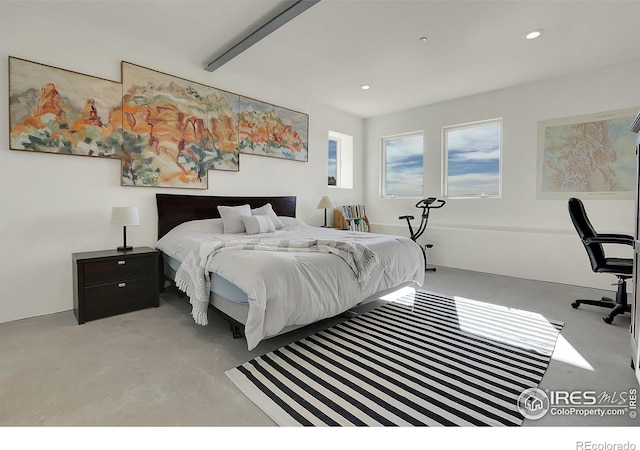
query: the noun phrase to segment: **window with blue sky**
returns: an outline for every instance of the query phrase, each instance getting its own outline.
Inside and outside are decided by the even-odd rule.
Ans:
[[[353,136],[329,130],[328,136],[328,186],[343,189],[353,189]]]
[[[423,197],[423,159],[424,155],[423,132],[399,136],[383,138],[382,148],[383,152],[383,163],[384,167],[382,185],[382,197]]]
[[[443,143],[445,167],[444,174],[444,196],[449,197],[499,197],[501,193],[501,119],[493,120],[443,128]]]
[[[337,186],[338,170],[338,157],[339,141],[336,139],[332,139],[330,138],[328,142],[328,186]]]

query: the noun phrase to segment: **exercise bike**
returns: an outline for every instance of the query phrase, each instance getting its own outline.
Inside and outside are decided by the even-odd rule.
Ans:
[[[411,222],[415,217],[412,215],[399,216],[399,220],[406,219],[410,234],[410,238],[415,242],[419,239],[426,229],[431,209],[438,209],[445,205],[446,201],[431,197],[429,198],[420,200],[415,206],[418,208],[422,209],[421,222],[417,230],[414,232]],[[427,264],[426,249],[432,248],[434,244],[425,244],[424,246],[420,246],[423,254],[425,270],[432,271],[436,271],[436,268],[426,266]]]

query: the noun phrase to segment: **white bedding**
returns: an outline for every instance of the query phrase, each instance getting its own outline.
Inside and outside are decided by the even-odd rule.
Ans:
[[[355,306],[377,292],[411,282],[421,285],[424,280],[424,264],[420,247],[410,239],[405,237],[328,229],[310,226],[297,219],[280,217],[285,226],[279,231],[248,236],[244,234],[224,234],[220,218],[187,222],[175,228],[158,241],[156,247],[167,255],[180,261],[185,261],[190,251],[199,254],[201,246],[212,240],[229,241],[243,239],[337,240],[365,245],[377,255],[378,263],[369,272],[370,281],[361,286],[354,272],[344,260],[333,254],[306,252],[283,252],[227,249],[218,253],[208,261],[206,270],[218,274],[247,293],[249,300],[249,310],[245,333],[249,350],[253,349],[262,339],[276,335],[286,327],[305,325],[339,314]]]

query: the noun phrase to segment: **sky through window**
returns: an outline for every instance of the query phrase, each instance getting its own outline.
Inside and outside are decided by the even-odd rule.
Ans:
[[[488,123],[472,125],[461,128],[445,129],[445,135],[447,166],[446,178],[447,196],[451,197],[462,196],[500,196],[500,161],[501,125],[500,121],[493,121]]]
[[[385,196],[406,196],[421,197],[423,190],[423,134],[416,134],[399,137],[384,138],[384,162],[385,166],[384,193]]]

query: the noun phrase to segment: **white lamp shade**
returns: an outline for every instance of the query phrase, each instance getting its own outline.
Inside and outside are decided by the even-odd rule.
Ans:
[[[318,209],[335,208],[336,205],[334,203],[328,196],[323,196],[318,205],[317,208]]]
[[[141,225],[140,224],[139,216],[137,207],[113,207],[112,210],[111,220],[111,224],[121,226]]]

